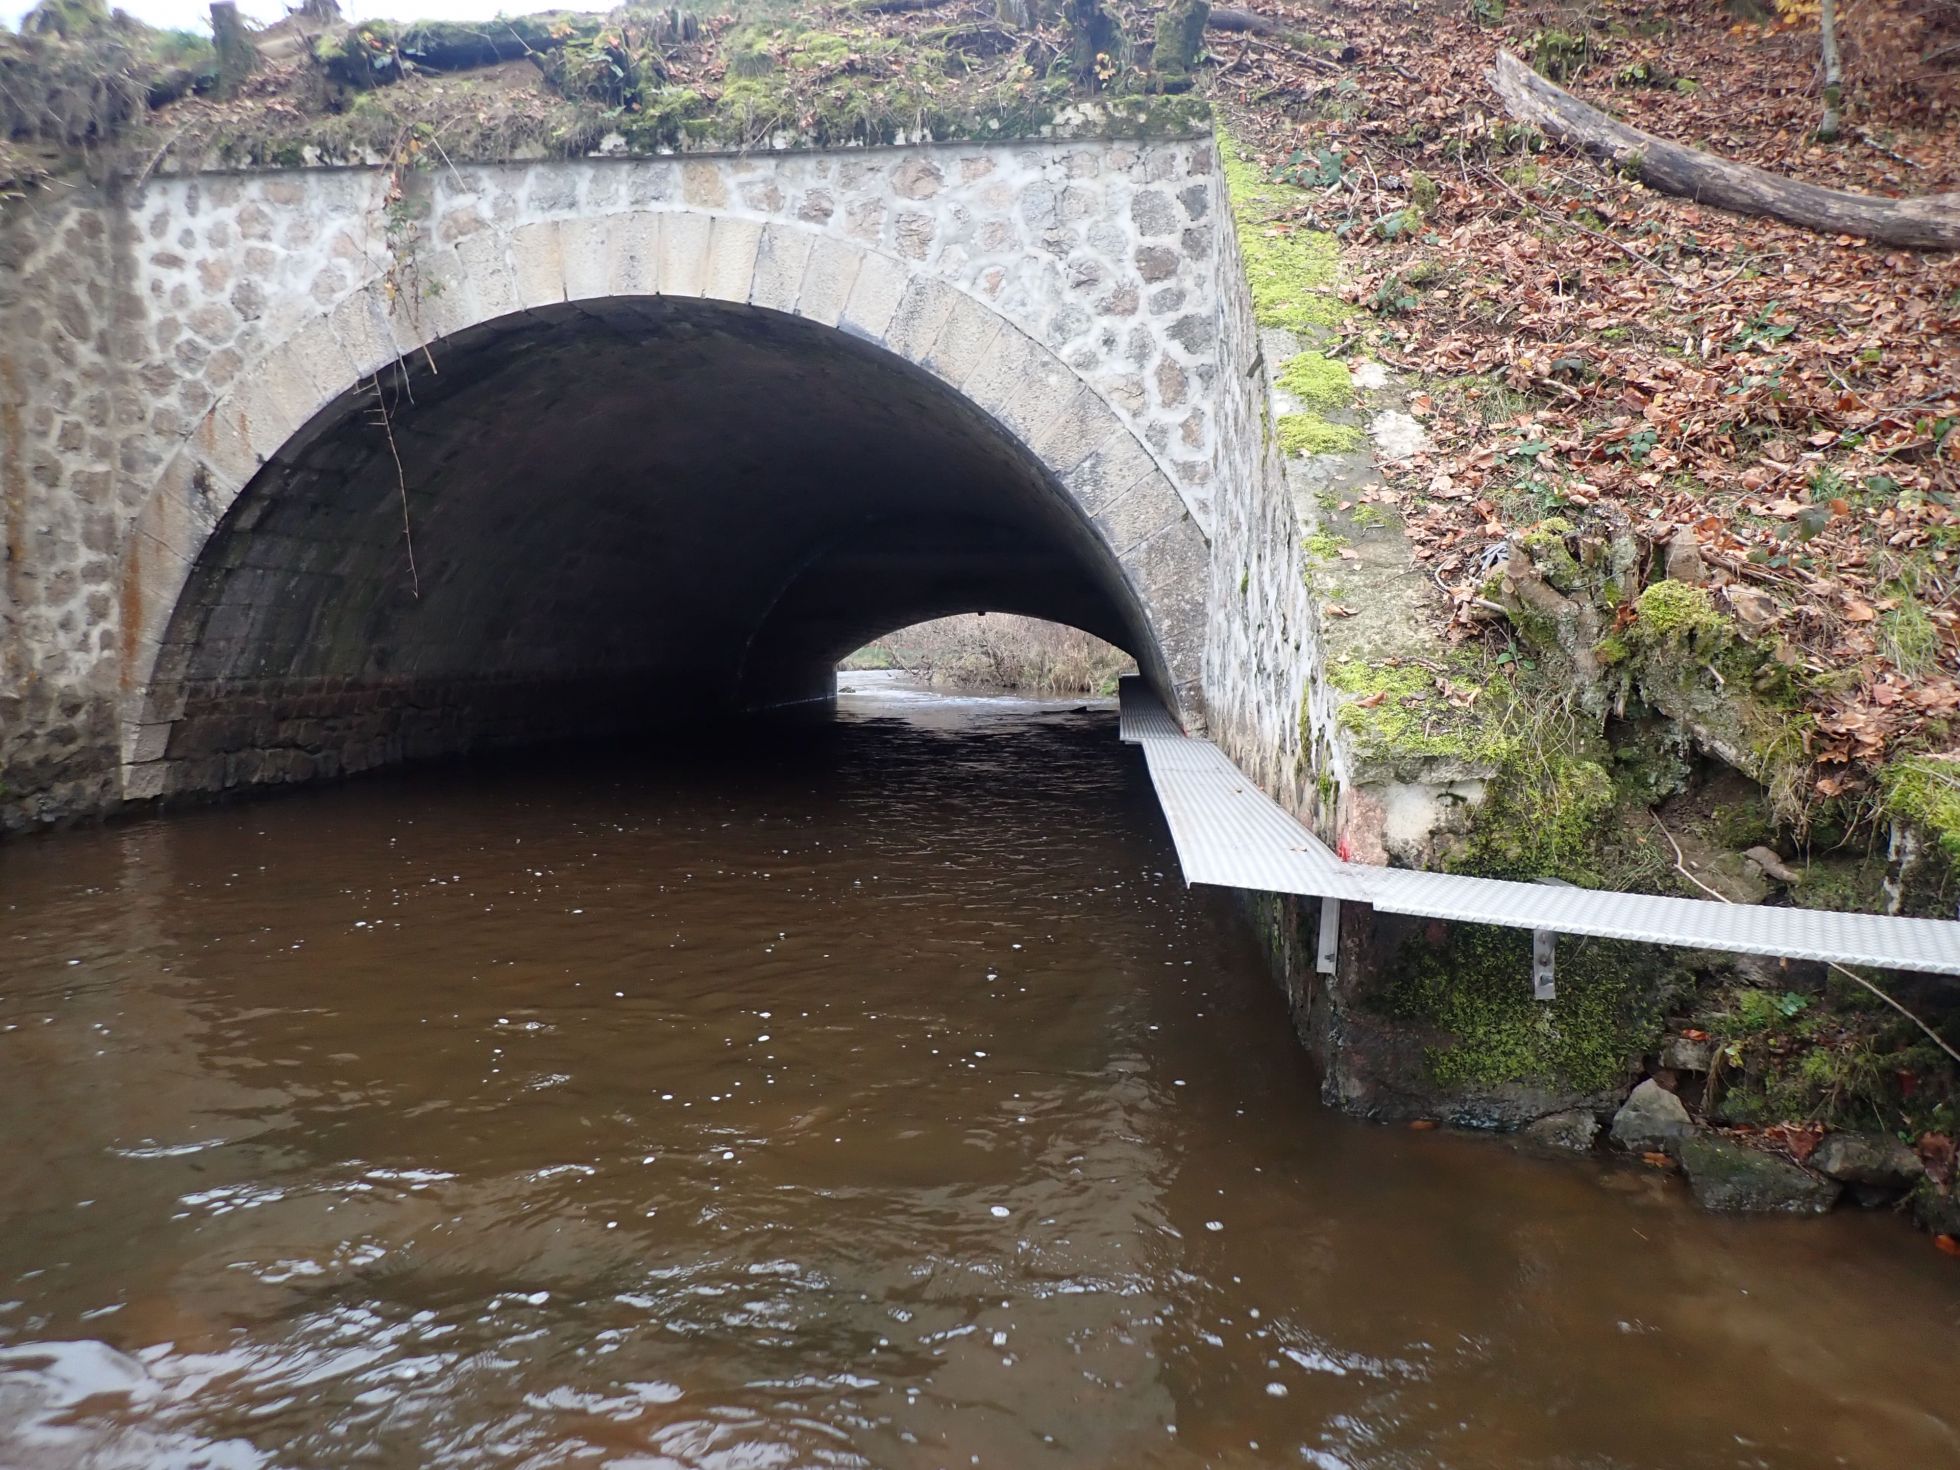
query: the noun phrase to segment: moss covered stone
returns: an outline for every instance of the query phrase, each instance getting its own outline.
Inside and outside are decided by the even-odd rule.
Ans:
[[[1504,748],[1500,770],[1489,786],[1466,848],[1453,867],[1487,876],[1526,879],[1554,877],[1588,886],[1600,882],[1602,847],[1618,802],[1612,777],[1598,762],[1516,740]]]
[[[1557,998],[1549,1004],[1531,999],[1531,935],[1522,931],[1456,924],[1439,945],[1420,936],[1410,939],[1397,954],[1380,1005],[1390,1018],[1438,1029],[1452,1038],[1427,1049],[1426,1060],[1435,1081],[1445,1087],[1494,1086],[1518,1082],[1555,1085],[1583,1092],[1604,1092],[1622,1084],[1633,1063],[1657,1036],[1670,974],[1656,966],[1652,950],[1608,941],[1565,941],[1560,947]]]
[[[1667,579],[1644,589],[1636,603],[1637,620],[1629,630],[1640,644],[1650,647],[1661,644],[1686,645],[1704,656],[1718,651],[1733,638],[1733,623],[1715,607],[1712,598],[1705,588]]]
[[[1314,413],[1292,413],[1279,416],[1276,426],[1279,445],[1285,454],[1338,454],[1354,450],[1361,443],[1361,431],[1354,425],[1332,422]]]
[[[1265,178],[1257,166],[1241,158],[1228,138],[1222,150],[1224,175],[1255,318],[1260,325],[1300,331],[1336,325],[1347,313],[1336,289],[1339,277],[1338,246],[1332,234],[1293,223],[1286,217],[1310,202],[1306,190]]]
[[[1462,706],[1443,699],[1435,689],[1435,676],[1423,666],[1412,664],[1374,664],[1349,659],[1331,664],[1327,680],[1344,697],[1337,713],[1338,724],[1349,734],[1355,754],[1362,762],[1448,759],[1477,767],[1494,768],[1512,752],[1512,742],[1478,706],[1480,700]]]
[[[1934,839],[1943,855],[1951,862],[1960,862],[1960,761],[1920,755],[1896,758],[1880,771],[1880,782],[1887,812],[1924,830]]]
[[[1169,91],[1190,86],[1204,47],[1204,32],[1211,8],[1207,0],[1174,0],[1158,13],[1151,64],[1159,85]]]
[[[1301,353],[1288,360],[1277,376],[1277,385],[1314,411],[1328,413],[1350,406],[1354,397],[1352,376],[1347,366],[1318,352],[1310,351]]]

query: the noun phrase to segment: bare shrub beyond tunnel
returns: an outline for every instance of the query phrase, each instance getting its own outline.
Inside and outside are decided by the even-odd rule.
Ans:
[[[852,654],[842,666],[846,669],[902,669],[936,686],[957,689],[997,689],[1046,694],[1114,695],[1118,677],[1137,671],[1135,660],[1124,651],[1087,632],[1050,621],[1013,614],[963,614],[920,623],[881,638]]]

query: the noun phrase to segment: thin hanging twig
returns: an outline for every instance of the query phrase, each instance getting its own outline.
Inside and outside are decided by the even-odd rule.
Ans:
[[[379,419],[396,470],[407,560],[413,596],[419,601],[419,575],[414,552],[405,471],[392,428],[392,421],[377,373],[371,380]]]

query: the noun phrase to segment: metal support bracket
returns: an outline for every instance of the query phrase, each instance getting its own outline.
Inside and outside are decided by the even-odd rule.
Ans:
[[[1552,1001],[1556,998],[1555,977],[1555,965],[1556,931],[1544,929],[1533,930],[1532,961],[1533,1000],[1544,1002]]]
[[[1331,896],[1322,898],[1316,962],[1316,972],[1325,975],[1335,975],[1339,943],[1340,899]]]

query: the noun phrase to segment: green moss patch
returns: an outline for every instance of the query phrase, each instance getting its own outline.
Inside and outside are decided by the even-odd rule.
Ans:
[[[1960,761],[1924,756],[1897,757],[1880,771],[1880,783],[1887,812],[1927,831],[1949,861],[1960,862]]]
[[[1474,765],[1497,766],[1511,753],[1511,742],[1478,707],[1479,700],[1465,707],[1449,702],[1435,689],[1435,675],[1420,665],[1373,664],[1349,659],[1329,666],[1328,681],[1345,697],[1337,713],[1338,724],[1350,734],[1356,754],[1364,760],[1450,758]]]
[[[1413,937],[1396,956],[1380,1007],[1389,1017],[1440,1029],[1453,1039],[1427,1049],[1425,1059],[1435,1081],[1445,1086],[1497,1086],[1509,1083],[1537,1083],[1592,1093],[1616,1088],[1658,1033],[1669,976],[1655,966],[1651,949],[1605,941],[1563,941],[1559,952],[1557,998],[1549,1003],[1531,999],[1530,935],[1522,931],[1455,924],[1439,946]]]
[[[1706,589],[1681,582],[1669,580],[1655,583],[1642,592],[1636,603],[1637,620],[1629,630],[1641,646],[1687,645],[1703,657],[1720,650],[1733,637],[1733,624],[1715,606]]]
[[[1350,406],[1355,401],[1352,377],[1347,365],[1310,350],[1294,356],[1282,368],[1277,377],[1278,386],[1298,399],[1310,409],[1323,414]]]
[[[1262,325],[1301,331],[1337,324],[1348,313],[1335,288],[1339,277],[1338,246],[1332,234],[1292,223],[1284,217],[1310,201],[1306,190],[1266,179],[1256,165],[1240,158],[1228,137],[1222,149],[1224,175],[1255,318]]]
[[[1334,454],[1350,452],[1360,445],[1362,434],[1357,426],[1332,422],[1314,413],[1295,413],[1279,415],[1276,426],[1278,442],[1284,454]]]
[[[1720,1121],[1764,1125],[1816,1122],[1832,1128],[1862,1128],[1914,1137],[1924,1131],[1945,1131],[1960,1125],[1960,1070],[1920,1032],[1864,989],[1833,974],[1822,991],[1804,992],[1731,983],[1703,994],[1693,1016],[1694,1024],[1710,1035],[1723,1060],[1725,1085],[1716,1111]],[[1950,1038],[1960,1037],[1960,1016],[1949,1009],[1931,1016]]]
[[[1489,786],[1465,852],[1452,867],[1486,876],[1526,879],[1557,877],[1589,887],[1600,882],[1602,838],[1616,826],[1617,795],[1610,773],[1596,762],[1514,741],[1506,751],[1502,767]]]

